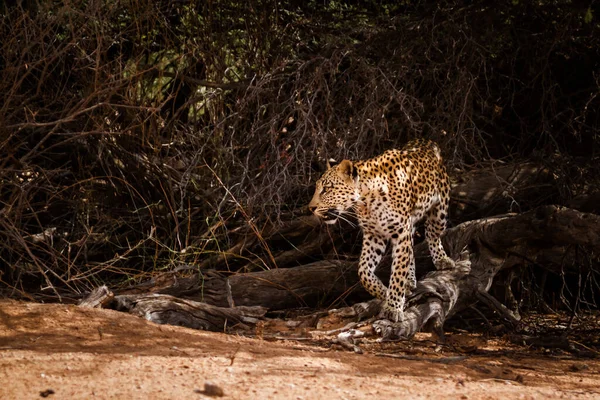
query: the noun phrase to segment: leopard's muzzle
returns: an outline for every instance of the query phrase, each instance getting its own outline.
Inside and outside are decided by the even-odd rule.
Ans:
[[[320,218],[327,224],[332,224],[336,223],[340,215],[339,211],[335,209],[328,209],[313,207],[309,207],[309,210],[314,214]]]

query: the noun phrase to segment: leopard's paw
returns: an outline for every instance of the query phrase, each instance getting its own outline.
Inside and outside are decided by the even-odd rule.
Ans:
[[[390,307],[386,304],[384,304],[381,311],[379,315],[380,318],[386,319],[396,323],[404,320],[404,310],[401,308],[394,308]]]
[[[414,275],[412,276],[411,276],[407,282],[408,288],[410,291],[414,291],[417,287],[417,281]]]
[[[439,270],[450,270],[455,268],[455,262],[450,257],[446,256],[438,260],[435,264],[436,269]]]

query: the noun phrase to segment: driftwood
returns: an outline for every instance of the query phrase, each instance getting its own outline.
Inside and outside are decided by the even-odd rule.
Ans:
[[[114,294],[107,286],[103,285],[95,289],[79,302],[78,306],[85,308],[100,308],[108,305],[114,298]]]
[[[244,330],[249,329],[265,315],[267,309],[263,307],[235,307],[231,308],[219,307],[203,303],[182,299],[167,295],[151,294],[147,295],[125,295],[115,296],[114,301],[110,307],[137,315],[155,323],[182,326],[202,330],[227,332],[233,329]]]
[[[293,216],[289,215],[291,219],[279,224],[268,222],[259,228],[253,225],[247,225],[244,229],[238,228],[235,232],[231,232],[232,236],[237,239],[230,248],[205,260],[197,266],[199,270],[216,269],[226,269],[230,271],[250,272],[265,269],[276,268],[302,264],[318,253],[322,253],[333,247],[340,236],[335,230],[328,232],[322,230],[320,221],[316,217],[307,215]],[[271,249],[282,249],[274,254]]]
[[[293,268],[284,268],[248,273],[240,273],[229,276],[214,271],[196,272],[186,277],[177,277],[178,272],[165,273],[134,288],[118,291],[122,295],[131,295],[151,292],[159,294],[163,294],[222,307],[251,306],[260,306],[275,310],[304,307],[328,307],[338,298],[343,296],[345,292],[352,291],[357,299],[367,299],[368,295],[359,284],[356,266],[356,262],[350,261],[323,260]]]
[[[267,308],[258,306],[250,307],[220,307],[208,304],[161,294],[132,294],[115,296],[105,285],[94,290],[79,303],[79,307],[94,308],[106,308],[125,311],[144,318],[155,323],[182,326],[202,330],[216,331],[247,330],[266,314]]]
[[[419,280],[418,287],[409,298],[404,321],[395,324],[382,320],[373,326],[386,338],[410,336],[428,326],[441,335],[444,322],[447,318],[479,301],[497,311],[512,325],[518,324],[518,317],[487,293],[497,273],[526,263],[541,263],[551,270],[577,273],[578,264],[573,256],[573,245],[597,251],[600,247],[600,216],[557,206],[543,206],[523,214],[509,214],[467,222],[446,231],[443,240],[448,253],[459,262],[455,270],[430,272]],[[160,292],[228,306],[259,306],[275,310],[297,307],[320,307],[332,305],[335,300],[351,294],[358,294],[354,299],[366,298],[364,291],[358,282],[356,261],[321,261],[299,267],[238,274],[227,277],[217,274],[200,278],[198,274],[175,280],[175,284],[162,288]],[[433,270],[425,243],[420,243],[415,249],[418,273]],[[383,279],[389,275],[389,263],[383,262],[379,272]],[[150,298],[144,302],[144,313],[150,312]],[[220,293],[215,289],[207,296],[207,287],[220,288]],[[370,306],[369,313],[377,312],[376,306]]]
[[[419,282],[418,286],[410,301],[411,305],[405,313],[406,317],[404,321],[397,323],[386,321],[379,321],[373,326],[384,338],[410,337],[429,323],[439,335],[443,334],[442,327],[445,320],[454,314],[478,301],[483,301],[498,311],[513,324],[519,322],[512,314],[492,300],[486,292],[490,287],[495,276],[500,270],[508,269],[526,262],[537,262],[543,259],[545,265],[576,271],[576,265],[569,265],[570,258],[570,246],[578,245],[597,252],[600,248],[600,216],[584,213],[568,208],[553,206],[543,206],[526,213],[489,218],[465,223],[448,231],[444,238],[453,256],[464,248],[463,258],[468,255],[468,260],[464,259],[459,262],[459,268],[453,271],[437,271],[429,274]],[[550,247],[555,250],[549,256],[547,251]]]

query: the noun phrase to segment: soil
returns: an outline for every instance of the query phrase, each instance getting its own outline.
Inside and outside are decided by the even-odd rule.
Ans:
[[[450,333],[444,346],[435,343],[429,334],[419,334],[414,340],[382,343],[372,339],[361,344],[364,354],[351,352],[318,335],[313,338],[306,330],[289,323],[267,322],[253,338],[236,335],[198,331],[181,327],[157,325],[137,317],[112,310],[86,309],[70,305],[29,303],[0,299],[0,399],[30,399],[43,397],[66,399],[187,399],[215,397],[238,399],[288,399],[441,398],[474,399],[516,398],[529,399],[568,398],[600,398],[600,361],[593,357],[583,357],[563,351],[519,347],[502,338],[492,339],[465,333]]]

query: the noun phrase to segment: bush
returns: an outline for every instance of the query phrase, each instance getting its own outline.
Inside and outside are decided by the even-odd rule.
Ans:
[[[440,141],[450,164],[461,168],[485,158],[559,156],[566,167],[575,156],[586,155],[598,145],[598,79],[595,62],[599,58],[598,23],[588,9],[557,1],[542,5],[439,2],[278,2],[267,0],[250,3],[239,1],[194,2],[85,2],[78,5],[31,1],[1,8],[0,90],[1,180],[1,279],[8,287],[19,290],[53,289],[55,294],[84,292],[106,280],[125,282],[183,263],[194,263],[227,247],[231,236],[241,225],[293,217],[295,210],[307,203],[313,183],[327,158],[364,158],[423,135]],[[569,182],[574,188],[590,176],[583,174]]]

